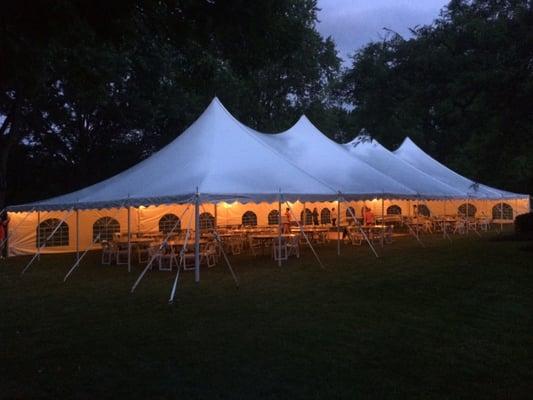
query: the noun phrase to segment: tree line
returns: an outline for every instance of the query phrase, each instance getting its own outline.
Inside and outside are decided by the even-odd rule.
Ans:
[[[473,179],[512,190],[533,191],[533,114],[531,108],[533,101],[533,7],[530,0],[453,0],[431,25],[412,28],[412,35],[406,39],[393,32],[355,52],[348,67],[343,67],[332,38],[323,38],[316,29],[318,8],[315,0],[272,0],[257,2],[238,0],[114,0],[21,0],[4,4],[0,19],[0,210],[4,205],[40,199],[74,190],[99,181],[129,167],[171,141],[199,115],[215,95],[243,122],[261,131],[274,132],[289,128],[303,112],[327,135],[339,141],[347,141],[364,129],[387,146],[395,146],[408,134],[433,156]]]

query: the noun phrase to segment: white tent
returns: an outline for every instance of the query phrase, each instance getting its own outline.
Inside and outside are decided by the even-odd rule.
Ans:
[[[107,208],[112,207],[179,203],[187,201],[198,191],[206,201],[220,199],[238,199],[246,201],[276,200],[279,192],[283,193],[285,199],[336,199],[337,191],[320,181],[267,146],[252,132],[236,120],[223,106],[216,97],[204,112],[186,131],[157,153],[120,174],[99,183],[69,194],[34,203],[10,207],[9,211],[46,210],[64,210],[73,207],[80,209]]]
[[[397,181],[412,189],[420,197],[427,199],[440,199],[463,198],[467,198],[467,193],[455,187],[445,183],[426,173],[414,167],[396,156],[380,144],[377,140],[373,139],[366,135],[360,135],[344,146],[349,152],[359,159],[363,160],[378,170],[388,175]]]
[[[393,152],[398,158],[410,164],[421,171],[436,178],[445,183],[466,193],[469,198],[500,200],[498,199],[529,199],[529,195],[518,194],[500,190],[475,182],[453,171],[430,156],[421,149],[408,137],[407,137],[396,151]]]
[[[408,187],[374,168],[365,162],[350,156],[342,146],[328,138],[315,127],[306,117],[302,116],[293,127],[284,132],[276,134],[267,134],[255,133],[257,138],[274,149],[300,168],[311,174],[343,194],[344,198],[353,200],[370,199],[378,197],[397,198],[414,198],[418,194]]]
[[[50,227],[64,219],[66,228],[62,229],[59,243],[42,249],[47,253],[70,252],[89,247],[94,241],[97,224],[112,217],[119,232],[159,232],[163,218],[171,214],[182,219],[185,226],[192,214],[189,205],[203,203],[202,211],[222,224],[235,225],[243,223],[245,214],[254,214],[258,225],[271,224],[270,213],[279,213],[277,201],[281,198],[291,202],[295,213],[303,210],[303,202],[322,202],[321,207],[332,209],[334,204],[325,204],[343,198],[350,201],[367,201],[375,207],[378,199],[418,199],[422,197],[429,199],[459,198],[522,199],[524,204],[521,209],[529,208],[529,197],[522,195],[516,195],[479,185],[449,170],[424,153],[408,139],[394,155],[378,144],[349,149],[327,138],[304,116],[290,129],[278,134],[265,134],[254,131],[237,121],[215,98],[198,119],[182,134],[163,149],[131,168],[107,180],[72,193],[39,202],[8,207],[10,219],[9,255],[32,254],[39,248],[39,227],[48,221]]]

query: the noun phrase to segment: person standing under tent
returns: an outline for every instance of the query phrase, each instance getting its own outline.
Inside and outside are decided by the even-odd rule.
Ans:
[[[375,222],[375,218],[374,214],[370,208],[366,207],[366,209],[364,215],[364,225],[373,225]]]
[[[335,208],[332,208],[331,215],[331,222],[333,227],[337,226],[336,225],[337,218],[336,217]]]
[[[313,225],[318,226],[319,224],[319,216],[317,208],[315,207],[312,212]]]
[[[283,230],[282,228],[283,233],[290,233],[291,219],[291,215],[290,208],[286,208],[286,211],[284,215],[283,222]]]
[[[4,259],[4,253],[5,249],[7,246],[7,239],[6,241],[7,235],[7,226],[9,221],[9,217],[4,219],[0,214],[0,259]]]

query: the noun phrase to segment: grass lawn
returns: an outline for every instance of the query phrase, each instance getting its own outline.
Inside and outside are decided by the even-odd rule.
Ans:
[[[294,259],[280,269],[270,259],[241,256],[232,258],[242,286],[237,290],[223,264],[202,273],[201,285],[194,285],[192,273],[184,273],[175,305],[167,304],[174,274],[150,272],[132,296],[129,291],[140,270],[139,266],[129,275],[123,267],[100,267],[97,254],[90,255],[65,284],[61,280],[73,261],[72,255],[44,256],[22,278],[18,275],[29,258],[11,259],[0,264],[0,398],[75,398],[290,399],[373,398],[500,399],[533,399],[533,252],[523,250],[524,242],[490,240],[473,235],[468,238],[454,238],[453,244],[438,237],[426,238],[426,248],[421,248],[413,239],[401,238],[383,250],[381,259],[375,259],[367,247],[343,246],[341,258],[336,256],[334,243],[318,250],[327,269],[321,270],[308,250],[299,261]]]

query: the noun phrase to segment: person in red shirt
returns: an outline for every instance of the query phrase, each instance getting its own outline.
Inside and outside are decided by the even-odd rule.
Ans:
[[[367,225],[373,225],[375,222],[375,217],[371,209],[370,208],[366,208],[366,210],[364,214],[364,224]]]

